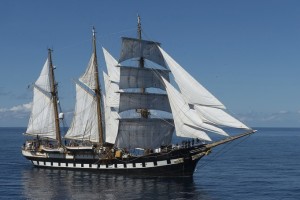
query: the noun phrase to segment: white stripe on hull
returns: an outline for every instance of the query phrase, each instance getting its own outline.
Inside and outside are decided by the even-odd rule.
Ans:
[[[183,158],[178,158],[180,159],[172,159],[170,163],[171,164],[168,164],[167,160],[159,161],[157,161],[157,165],[156,166],[154,162],[145,162],[145,164],[141,163],[135,163],[135,167],[133,163],[119,164],[102,165],[96,164],[88,164],[74,163],[54,162],[34,161],[35,160],[32,161],[33,165],[38,166],[49,167],[58,168],[56,167],[62,168],[66,168],[95,169],[123,169],[128,168],[126,169],[141,168],[151,168],[164,166],[168,165],[174,165],[178,164],[183,163]]]
[[[63,156],[61,155],[50,154],[40,153],[34,153],[27,151],[22,150],[22,152],[24,156],[25,156],[36,166],[56,168],[61,168],[84,169],[95,169],[93,170],[102,169],[106,170],[105,169],[109,170],[114,169],[138,169],[153,168],[166,166],[171,165],[176,165],[184,163],[184,158],[179,158],[168,160],[164,160],[151,162],[139,163],[127,163],[121,164],[123,163],[113,164],[99,164],[77,163],[71,163],[67,161],[75,161],[77,157],[72,155],[66,154],[65,153],[64,158],[66,162],[59,162],[39,161],[35,161],[35,159],[41,159],[39,158],[50,159],[60,158]],[[203,156],[203,152],[192,156],[193,160],[197,159]],[[85,158],[88,159],[95,160],[95,156],[90,156],[89,158]]]

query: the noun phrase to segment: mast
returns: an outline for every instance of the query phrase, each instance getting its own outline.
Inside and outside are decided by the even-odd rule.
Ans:
[[[55,124],[56,138],[56,139],[58,142],[59,147],[61,144],[61,136],[59,122],[58,109],[57,104],[58,100],[57,95],[57,85],[55,81],[54,70],[53,64],[52,61],[52,54],[51,56],[52,51],[49,47],[48,51],[48,55],[49,63],[50,72],[51,90],[52,99],[54,110]]]
[[[142,40],[142,35],[141,20],[139,15],[136,17],[138,17],[137,34],[139,40]],[[149,117],[150,113],[148,110],[149,109],[142,109],[140,110],[141,116],[141,117],[147,119]],[[144,68],[145,66],[144,67],[145,59],[142,57],[140,57],[139,62],[139,68]],[[145,88],[141,88],[141,93],[146,93],[146,89]]]
[[[99,84],[98,71],[97,55],[96,50],[96,42],[95,29],[94,26],[92,30],[93,36],[93,47],[94,63],[95,67],[93,68],[95,69],[94,74],[94,78],[96,82],[95,90],[97,106],[98,125],[99,141],[100,145],[103,146],[103,133],[102,122],[101,105],[101,92]]]

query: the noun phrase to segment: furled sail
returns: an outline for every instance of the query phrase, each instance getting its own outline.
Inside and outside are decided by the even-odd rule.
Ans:
[[[159,44],[159,43],[151,41],[143,40],[132,38],[128,38],[124,37],[123,39],[122,37],[122,46],[121,55],[119,60],[119,64],[120,63],[128,59],[135,58],[141,58],[141,57],[149,60],[162,66],[166,68],[166,64],[162,55],[158,48]]]
[[[170,104],[172,111],[174,122],[176,129],[176,133],[178,136],[187,137],[197,137],[206,140],[210,141],[211,140],[204,131],[208,131],[227,136],[229,135],[226,133],[221,129],[209,124],[204,123],[202,119],[198,116],[196,110],[190,108],[188,104],[185,101],[181,94],[167,81],[163,79],[169,99]]]
[[[136,109],[145,109],[145,108],[149,109],[158,110],[169,112],[171,112],[170,106],[168,101],[168,97],[166,94],[148,93],[144,93],[124,92],[120,92],[120,97],[119,112],[122,112],[127,110]]]
[[[181,92],[188,103],[201,105],[225,109],[225,106],[215,97],[198,82],[187,72],[170,56],[161,48],[158,46],[159,49],[163,56],[171,71],[174,76],[175,80],[179,87]]]
[[[40,75],[34,85],[34,93],[33,97],[32,110],[28,126],[26,132],[27,135],[38,135],[39,137],[46,138],[56,139],[55,116],[54,111],[54,107],[52,99],[51,89],[50,66],[49,60],[47,59],[44,65]]]
[[[74,114],[72,122],[70,127],[65,136],[66,139],[82,140],[94,142],[99,142],[99,128],[97,110],[97,100],[96,95],[93,90],[96,88],[95,73],[95,68],[96,66],[94,60],[94,54],[92,54],[87,68],[85,72],[79,79],[78,83],[76,83],[76,102]]]
[[[119,85],[120,89],[135,88],[158,88],[164,90],[164,86],[161,81],[160,77],[162,76],[163,77],[167,80],[169,80],[169,71],[167,70],[162,70],[147,68],[127,67],[120,67],[120,83]]]
[[[163,145],[167,145],[171,144],[172,136],[173,130],[174,132],[173,120],[167,119],[151,119],[133,118],[131,119],[120,119],[119,126],[119,132],[116,141],[116,146],[123,148],[146,148],[153,149],[159,147]]]

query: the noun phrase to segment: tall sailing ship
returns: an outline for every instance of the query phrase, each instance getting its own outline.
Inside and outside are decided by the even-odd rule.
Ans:
[[[73,119],[67,132],[62,139],[60,128],[60,121],[64,115],[60,113],[57,86],[55,79],[51,49],[48,53],[48,57],[39,77],[33,86],[34,91],[32,112],[25,135],[31,136],[23,146],[22,153],[34,166],[41,167],[80,170],[90,170],[102,173],[114,173],[153,176],[192,176],[199,160],[210,152],[212,148],[251,134],[255,131],[227,113],[225,106],[195,79],[181,66],[156,42],[142,39],[142,32],[140,19],[138,16],[138,38],[122,37],[122,44],[121,55],[118,61],[103,47],[103,51],[108,73],[103,72],[104,88],[100,87],[96,47],[96,36],[93,28],[93,51],[87,67],[83,75],[75,82],[76,92],[76,102]],[[224,127],[228,127],[243,130],[241,134],[230,136],[224,131]],[[221,140],[213,142],[208,134],[212,133],[218,134],[222,136]],[[182,142],[174,141],[174,134],[179,138],[183,138]],[[174,77],[174,81],[170,81],[171,73]],[[171,83],[175,82],[177,86]]]

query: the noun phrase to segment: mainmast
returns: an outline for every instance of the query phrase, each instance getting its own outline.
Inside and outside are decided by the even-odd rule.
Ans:
[[[49,64],[50,72],[51,90],[52,99],[54,110],[55,124],[56,138],[56,139],[58,142],[59,147],[61,144],[61,136],[59,122],[58,109],[57,102],[58,104],[57,89],[57,85],[55,81],[54,70],[53,64],[52,61],[52,54],[51,56],[52,50],[50,49],[48,49],[48,54]]]
[[[96,42],[95,29],[94,26],[92,30],[93,36],[93,51],[94,59],[93,59],[95,67],[94,68],[94,78],[96,82],[95,89],[96,98],[97,106],[98,125],[99,141],[99,142],[102,147],[104,142],[103,139],[103,134],[102,121],[101,104],[101,92],[99,84],[98,71],[97,55],[96,50]]]
[[[139,40],[142,40],[142,35],[141,20],[139,15],[136,17],[138,17],[137,34]],[[141,113],[141,117],[147,119],[149,117],[150,113],[148,110],[149,109],[141,109],[140,112]],[[142,57],[140,57],[139,62],[139,68],[144,68],[145,66],[144,67],[145,59]],[[146,93],[146,89],[145,88],[141,88],[141,93]]]

